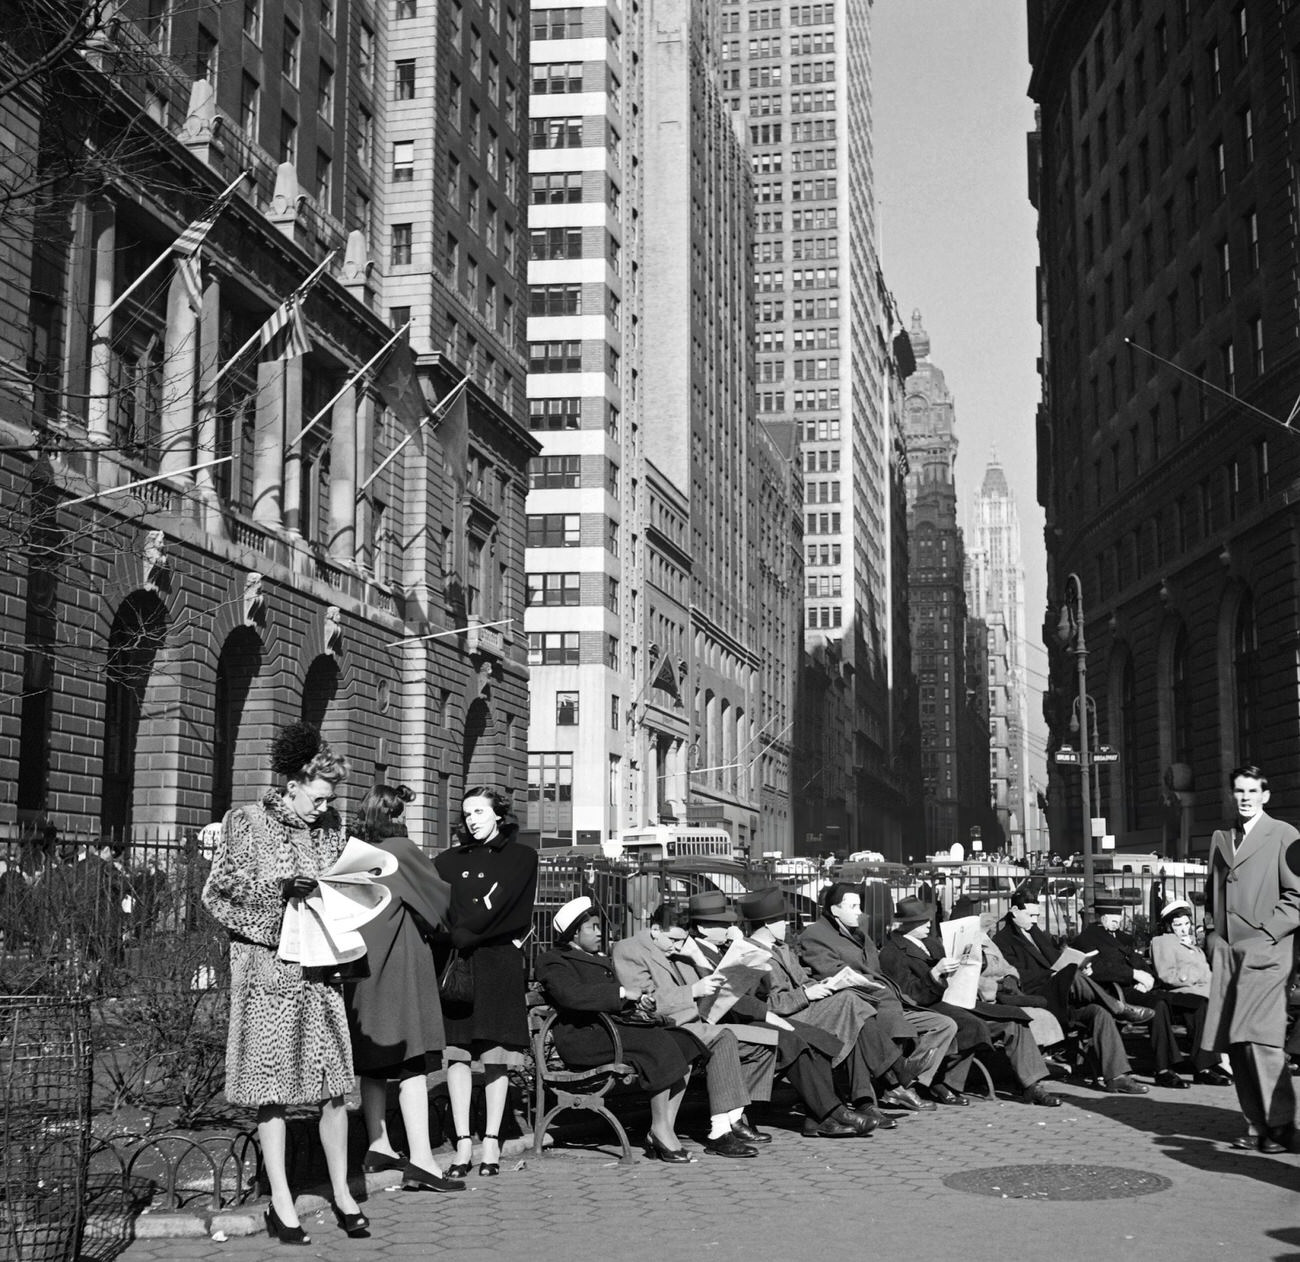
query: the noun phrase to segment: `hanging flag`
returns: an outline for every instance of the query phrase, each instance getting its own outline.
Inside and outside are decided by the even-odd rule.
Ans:
[[[292,297],[280,306],[263,327],[260,334],[260,344],[264,350],[271,345],[282,332],[287,331],[278,351],[271,358],[273,362],[285,361],[309,353],[313,346],[302,316],[300,303]]]
[[[193,254],[182,258],[178,262],[179,276],[184,287],[189,307],[196,318],[202,315],[202,287],[201,272],[202,260],[200,250]]]
[[[392,350],[374,376],[375,387],[404,430],[416,439],[417,448],[423,452],[423,441],[420,430],[429,413],[428,403],[419,384],[417,366],[407,336],[398,338]]]
[[[680,698],[680,691],[677,676],[670,657],[666,653],[652,682],[652,687],[664,689],[675,698]]]
[[[220,194],[202,215],[191,223],[187,227],[172,247],[173,252],[183,258],[193,257],[200,248],[217,219],[234,196],[238,187],[243,181],[245,175],[242,175]]]
[[[467,391],[464,382],[455,388],[456,398],[446,406],[442,418],[435,430],[442,448],[444,463],[455,487],[457,500],[463,496],[468,476],[468,424]]]

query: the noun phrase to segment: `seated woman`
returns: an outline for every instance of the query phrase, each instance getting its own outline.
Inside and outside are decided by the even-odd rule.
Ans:
[[[566,1064],[574,1068],[599,1066],[613,1060],[613,1042],[597,1014],[604,1013],[618,1024],[624,1062],[636,1071],[640,1088],[650,1094],[651,1125],[646,1144],[646,1156],[670,1163],[685,1163],[694,1160],[677,1138],[675,1123],[693,1063],[706,1052],[702,1044],[686,1030],[646,1024],[655,1008],[654,995],[619,985],[612,960],[601,952],[602,930],[592,899],[584,896],[567,902],[554,916],[555,948],[536,957],[535,974],[559,1015],[552,1028],[556,1047]]]
[[[1184,1018],[1194,1050],[1192,1060],[1195,1082],[1210,1085],[1229,1085],[1233,1079],[1218,1067],[1216,1054],[1201,1049],[1201,1038],[1206,1015],[1211,973],[1210,966],[1196,939],[1190,902],[1176,898],[1166,905],[1161,912],[1162,932],[1151,939],[1150,946],[1152,960],[1165,1002]]]

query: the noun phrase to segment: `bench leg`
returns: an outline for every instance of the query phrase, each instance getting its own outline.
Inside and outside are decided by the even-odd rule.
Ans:
[[[539,1121],[535,1123],[533,1148],[534,1154],[540,1158],[544,1153],[543,1143],[545,1135],[557,1115],[570,1109],[590,1111],[602,1117],[610,1124],[618,1139],[621,1150],[620,1162],[627,1163],[633,1161],[633,1151],[625,1129],[617,1117],[595,1097],[577,1097],[561,1092],[556,1105],[543,1114],[539,1111]]]

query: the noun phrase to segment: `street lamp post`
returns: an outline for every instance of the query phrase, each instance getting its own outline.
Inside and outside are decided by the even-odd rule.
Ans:
[[[1072,645],[1075,663],[1079,710],[1083,718],[1084,732],[1079,751],[1080,785],[1084,874],[1083,924],[1091,923],[1094,894],[1094,869],[1092,839],[1092,812],[1090,774],[1092,755],[1087,730],[1087,651],[1084,626],[1084,608],[1081,581],[1076,573],[1071,572],[1066,579],[1065,602],[1062,606],[1058,627],[1058,637],[1063,646]]]

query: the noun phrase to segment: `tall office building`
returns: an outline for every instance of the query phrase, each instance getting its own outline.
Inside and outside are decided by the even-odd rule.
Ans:
[[[837,722],[826,753],[841,765],[816,773],[801,804],[801,839],[813,849],[897,848],[906,814],[906,791],[891,698],[890,488],[894,447],[888,404],[893,342],[877,253],[872,160],[870,5],[829,0],[810,4],[722,4],[720,63],[723,87],[747,143],[755,185],[753,272],[757,397],[761,417],[792,420],[799,434],[805,484],[805,644],[809,656],[801,705],[831,707],[809,720],[810,729]],[[829,701],[848,684],[848,696]]]
[[[969,615],[965,587],[966,560],[955,479],[958,439],[955,432],[955,404],[941,369],[929,359],[930,341],[915,311],[909,337],[917,366],[906,382],[905,429],[908,457],[909,602],[920,717],[920,755],[927,851],[948,850],[955,844],[967,845],[975,835],[988,841],[989,805],[988,704],[983,650],[971,661],[972,648],[986,639],[984,624]]]
[[[790,536],[801,481],[790,472],[790,426],[761,427],[753,412],[751,311],[747,300],[752,192],[746,158],[718,89],[716,13],[704,3],[674,0],[625,11],[615,4],[532,9],[529,422],[544,448],[534,464],[528,507],[528,628],[532,669],[528,830],[545,844],[597,843],[624,828],[669,821],[724,825],[739,849],[789,851],[791,823],[788,787],[802,558]]]
[[[966,587],[971,616],[982,620],[988,629],[987,660],[990,742],[990,771],[994,788],[994,807],[1006,841],[1013,854],[1023,855],[1030,808],[1028,730],[1028,706],[1023,567],[1018,510],[996,452],[989,459],[981,485],[974,496],[967,539]]]
[[[1039,498],[1046,511],[1051,606],[1042,633],[1053,656],[1046,708],[1051,746],[1078,745],[1083,725],[1074,673],[1080,648],[1086,649],[1086,709],[1096,711],[1101,740],[1118,750],[1119,762],[1097,770],[1101,801],[1090,804],[1122,846],[1202,852],[1225,809],[1228,772],[1245,761],[1259,761],[1272,769],[1274,795],[1294,802],[1300,729],[1294,647],[1296,570],[1292,497],[1300,450],[1272,421],[1291,418],[1296,397],[1300,317],[1295,301],[1299,233],[1295,210],[1300,137],[1295,50],[1300,44],[1300,10],[1281,0],[1206,0],[1202,3],[1057,3],[1032,3],[1028,37],[1040,126],[1030,137],[1031,194],[1039,213],[1043,394],[1038,423]],[[1052,767],[1051,845],[1063,854],[1085,841],[1077,767]]]

